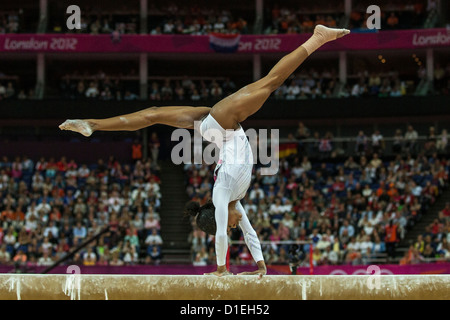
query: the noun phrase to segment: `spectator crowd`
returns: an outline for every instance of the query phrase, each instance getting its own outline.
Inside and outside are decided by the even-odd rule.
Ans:
[[[366,70],[349,76],[346,83],[341,83],[337,75],[337,70],[332,68],[320,70],[313,68],[306,68],[300,70],[287,79],[272,95],[272,99],[286,100],[322,99],[333,98],[356,98],[369,97],[376,98],[409,96],[414,94],[419,83],[424,79],[423,68],[418,69],[417,75],[400,75],[398,71],[380,72]],[[126,73],[106,73],[101,70],[94,73],[81,73],[77,71],[69,73],[54,81],[55,86],[48,86],[45,97],[68,99],[93,99],[109,101],[121,101],[140,100],[140,94],[139,77],[133,69]],[[229,77],[200,77],[179,76],[175,77],[150,77],[148,81],[147,96],[150,101],[217,101],[233,93],[247,83],[241,79],[237,80]],[[0,74],[0,100],[11,99],[23,100],[36,98],[34,89],[21,85],[20,76],[8,76]],[[450,63],[444,67],[437,63],[434,73],[433,89],[428,93],[432,95],[450,95]]]
[[[393,153],[385,152],[384,138],[379,131],[367,138],[362,130],[355,139],[354,150],[333,158],[330,153],[326,158],[308,154],[301,140],[309,135],[309,129],[301,123],[294,137],[298,144],[298,150],[289,156],[281,159],[278,174],[271,176],[261,176],[260,165],[254,167],[251,186],[242,202],[250,220],[257,232],[261,241],[265,259],[267,264],[289,264],[295,262],[300,266],[309,266],[311,245],[313,254],[312,258],[314,266],[345,264],[355,265],[375,262],[404,263],[398,256],[398,244],[421,219],[448,186],[449,161],[448,156],[448,144],[442,149],[439,141],[448,139],[428,138],[423,145],[417,142],[417,133],[411,125],[401,137],[399,146],[394,147]],[[187,193],[190,199],[204,204],[211,200],[212,174],[215,166],[189,164],[185,166]],[[192,260],[196,266],[215,263],[214,238],[197,228],[192,219],[193,230],[190,236]],[[447,206],[438,220],[430,228],[435,233],[427,238],[433,245],[434,251],[430,256],[448,259],[450,249],[445,241],[450,232],[449,210]],[[235,243],[231,248],[230,255],[231,262],[237,264],[250,264],[254,263],[245,245]],[[230,241],[243,241],[242,233],[237,229],[230,234]]]
[[[416,1],[388,1],[385,3],[381,3],[377,4],[382,8],[380,11],[381,29],[385,30],[402,29],[417,29],[424,28],[424,24],[428,13],[433,9],[425,3],[428,1],[418,0]],[[372,3],[365,1],[360,1],[360,3],[355,4],[349,18],[349,28],[355,30],[367,30],[367,22],[372,14],[373,12],[367,13],[367,9]],[[429,2],[434,2],[434,0],[430,0]]]
[[[444,208],[439,211],[438,216],[433,222],[425,227],[425,230],[419,234],[414,242],[404,254],[399,263],[402,265],[414,264],[428,262],[450,261],[450,203],[446,203]]]
[[[242,3],[232,10],[226,9],[226,3],[217,4],[209,3],[187,3],[179,1],[149,3],[146,18],[147,30],[141,30],[140,9],[138,5],[130,6],[119,6],[106,3],[99,6],[90,4],[84,5],[80,23],[81,29],[67,30],[65,23],[67,16],[50,11],[48,31],[56,33],[74,32],[94,34],[115,34],[115,35],[144,33],[155,34],[179,34],[202,35],[212,32],[245,34],[258,32],[267,34],[280,33],[309,33],[313,31],[315,25],[321,24],[333,27],[346,27],[355,31],[360,30],[367,31],[367,22],[371,14],[367,12],[367,8],[371,5],[370,1],[353,1],[350,14],[346,18],[344,1],[317,1],[313,3],[265,2],[263,7],[264,17],[262,22],[255,18],[255,5]],[[381,26],[382,30],[391,29],[401,29],[424,28],[427,15],[438,10],[436,0],[403,1],[385,1],[378,4],[382,7],[381,13]],[[0,33],[14,33],[21,32],[21,21],[23,10],[0,12]],[[37,22],[39,15],[39,5],[28,9]],[[253,25],[258,26],[253,30]]]
[[[29,88],[28,90],[24,88],[26,86],[21,85],[18,80],[19,76],[15,76],[9,77],[0,75],[0,101],[5,100],[32,100],[36,99],[35,91],[34,88]],[[2,82],[2,78],[7,80],[4,82]]]
[[[308,266],[311,257],[314,265],[367,264],[376,261],[407,264],[449,259],[448,239],[450,232],[450,204],[446,205],[400,260],[398,257],[397,245],[419,221],[447,188],[449,167],[447,134],[437,135],[432,126],[425,141],[419,144],[417,131],[411,125],[398,137],[399,145],[393,144],[391,152],[387,152],[382,133],[378,131],[367,137],[362,129],[355,138],[354,149],[338,156],[311,154],[301,140],[309,138],[310,130],[301,122],[293,135],[297,150],[281,158],[278,174],[271,176],[261,176],[262,165],[254,166],[251,186],[242,203],[262,242],[265,259],[268,264],[288,264],[295,260],[300,266]],[[11,159],[3,157],[0,162],[0,264],[14,266],[23,270],[37,266],[49,266],[107,226],[110,230],[66,262],[83,265],[111,265],[156,264],[162,259],[162,245],[160,215],[161,199],[159,169],[157,163],[159,143],[157,135],[151,135],[152,155],[151,159],[142,159],[142,149],[137,141],[133,145],[133,163],[120,163],[112,157],[88,165],[64,158],[32,159],[24,156]],[[204,204],[211,200],[214,166],[185,164],[186,191],[189,198]],[[215,264],[214,236],[206,235],[193,224],[193,230],[188,240],[191,245],[192,262],[196,265]],[[234,264],[252,264],[252,258],[245,245],[233,244],[229,256]],[[229,235],[232,241],[243,241],[241,233],[238,228]]]
[[[100,70],[96,73],[88,74],[79,74],[77,71],[71,74],[67,74],[60,79],[59,86],[59,91],[55,94],[64,99],[94,99],[108,101],[113,100],[120,101],[124,100],[125,101],[137,100],[139,98],[138,83],[137,78],[132,69],[128,74],[124,75],[111,76]]]
[[[137,77],[132,74],[124,76],[109,76],[101,71],[96,74],[86,75],[73,74],[64,76],[60,82],[59,95],[66,99],[88,99],[124,101],[130,101],[140,99]],[[203,78],[194,80],[188,77],[149,79],[148,99],[152,101],[192,101],[219,100],[232,93],[237,89],[236,85],[230,78]]]
[[[245,34],[249,33],[248,24],[248,19],[233,13],[227,9],[221,10],[207,6],[201,7],[195,4],[182,6],[171,4],[157,15],[149,15],[152,27],[149,33],[153,35],[164,34],[206,35],[212,32],[228,34]]]
[[[267,15],[268,21],[265,27],[264,33],[269,34],[287,34],[308,33],[312,33],[316,25],[319,24],[334,28],[339,27],[340,20],[345,18],[342,3],[340,3],[341,8],[332,7],[336,3],[324,3],[324,7],[311,13],[311,8],[290,7],[286,5],[281,6],[276,3],[270,8],[270,15]]]
[[[295,73],[272,94],[272,98],[282,100],[325,99],[330,98],[349,98],[372,97],[376,98],[391,97],[401,97],[414,94],[416,87],[422,78],[418,76],[414,77],[400,76],[398,71],[392,70],[386,73],[365,71],[349,76],[347,83],[341,85],[335,69],[325,69],[321,71],[311,68],[307,68]],[[147,91],[149,100],[154,101],[217,101],[235,92],[244,84],[236,82],[229,77],[202,77],[192,78],[184,75],[183,77],[166,77],[150,78]],[[108,75],[101,71],[95,74],[83,75],[76,73],[63,76],[60,81],[58,95],[65,99],[72,99],[125,100],[140,100],[139,93],[138,76],[132,72],[126,75]],[[450,81],[450,64],[444,69],[440,65],[436,67],[435,94],[449,95]],[[13,84],[9,82],[8,87],[3,90],[0,84],[0,93],[9,90],[7,97],[16,97]],[[27,99],[22,89],[18,99]]]
[[[161,202],[159,168],[152,159],[143,159],[138,150],[133,150],[134,163],[121,163],[112,156],[107,160],[98,159],[97,163],[78,163],[65,157],[32,159],[25,156],[12,159],[4,157],[0,160],[0,265],[12,265],[17,269],[23,271],[39,266],[50,266],[56,261],[68,255],[78,246],[107,228],[108,231],[64,262],[68,264],[112,266],[159,263],[162,257],[161,247],[163,242],[160,233],[161,226],[159,213]]]

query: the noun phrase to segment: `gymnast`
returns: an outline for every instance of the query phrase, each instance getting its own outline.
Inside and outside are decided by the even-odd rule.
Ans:
[[[212,196],[212,201],[202,206],[195,202],[191,202],[186,205],[186,212],[196,217],[196,222],[199,228],[206,232],[215,236],[215,246],[217,262],[217,270],[209,274],[222,276],[231,274],[226,265],[226,258],[228,247],[228,232],[239,225],[243,233],[245,241],[257,266],[257,270],[240,273],[242,275],[257,275],[261,278],[267,271],[259,240],[256,232],[253,228],[240,201],[245,195],[250,185],[253,162],[252,150],[240,123],[258,111],[273,92],[282,85],[295,70],[315,51],[326,43],[346,35],[351,32],[346,29],[338,29],[317,25],[312,36],[298,48],[283,57],[270,71],[267,75],[259,80],[244,87],[221,100],[212,107],[173,106],[169,107],[151,107],[134,113],[103,119],[67,120],[58,127],[62,130],[70,130],[89,137],[94,131],[133,131],[157,124],[161,124],[179,128],[194,129],[194,122],[199,121],[200,125],[198,129],[205,140],[215,143],[220,151],[219,158],[214,174],[215,181]]]

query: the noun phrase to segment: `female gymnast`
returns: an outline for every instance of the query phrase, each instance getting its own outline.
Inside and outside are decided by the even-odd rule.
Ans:
[[[67,120],[58,127],[62,130],[71,130],[89,137],[94,131],[135,131],[156,124],[162,124],[180,128],[194,129],[194,121],[201,121],[199,128],[200,133],[207,141],[214,142],[220,150],[218,162],[214,173],[215,179],[212,196],[212,202],[200,207],[198,203],[189,203],[186,211],[195,216],[198,227],[207,233],[215,235],[215,246],[217,261],[217,270],[211,274],[219,276],[231,274],[226,267],[226,257],[228,246],[227,232],[238,225],[242,230],[245,241],[257,265],[257,271],[240,273],[245,275],[252,274],[262,276],[266,274],[266,268],[258,236],[249,221],[240,200],[245,196],[250,184],[253,162],[253,157],[250,145],[240,123],[259,110],[272,93],[285,82],[288,78],[313,52],[326,43],[350,33],[348,29],[336,29],[317,25],[312,36],[299,47],[282,58],[270,71],[265,77],[244,87],[221,100],[212,107],[192,107],[188,106],[152,107],[133,113],[105,119]],[[224,139],[216,139],[218,132]]]

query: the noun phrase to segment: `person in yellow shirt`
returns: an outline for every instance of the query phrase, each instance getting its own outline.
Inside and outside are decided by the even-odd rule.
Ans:
[[[97,258],[95,254],[92,249],[92,247],[88,247],[87,251],[83,256],[83,265],[88,266],[93,266],[96,264],[97,260]]]
[[[425,240],[424,242],[423,237],[422,235],[418,235],[417,240],[414,244],[414,248],[418,250],[421,253],[423,253],[425,246]]]

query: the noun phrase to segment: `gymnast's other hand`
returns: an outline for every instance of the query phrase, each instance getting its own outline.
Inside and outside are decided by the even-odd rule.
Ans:
[[[259,280],[260,279],[265,275],[266,275],[267,271],[266,266],[264,262],[265,261],[259,261],[257,262],[258,270],[249,272],[244,272],[237,274],[240,275],[258,275]]]

